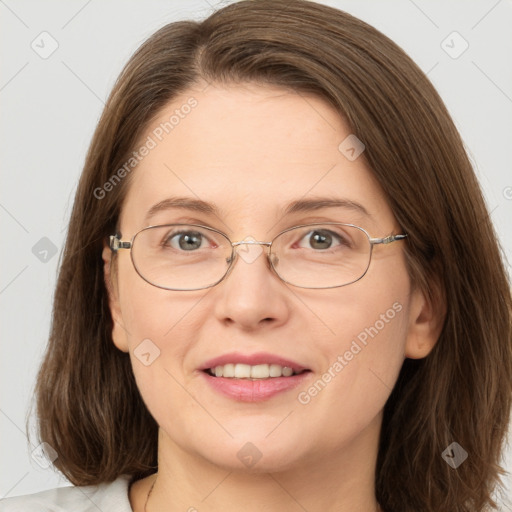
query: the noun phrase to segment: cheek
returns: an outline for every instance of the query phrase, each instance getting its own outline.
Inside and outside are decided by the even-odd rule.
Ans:
[[[183,375],[181,368],[188,348],[186,343],[180,342],[179,333],[181,326],[186,324],[187,309],[182,301],[176,300],[171,301],[167,292],[143,283],[134,287],[131,294],[125,298],[123,314],[127,320],[130,358],[134,376],[141,396],[152,416],[159,421],[167,416],[177,406],[183,409],[188,403],[182,387]]]
[[[130,348],[132,352],[143,339],[149,338],[159,345],[167,343],[168,339],[172,337],[172,332],[174,328],[200,298],[199,293],[177,292],[158,288],[144,281],[137,273],[129,257],[123,260],[119,267],[119,288],[121,311],[130,342]]]
[[[393,388],[396,369],[402,363],[407,332],[406,309],[402,301],[398,300],[395,296],[381,300],[367,301],[361,305],[355,306],[339,313],[335,328],[337,333],[336,340],[323,347],[324,353],[329,354],[329,369],[337,362],[341,365],[336,365],[337,373],[345,375],[343,380],[357,377],[359,386],[366,388],[382,380],[384,385]]]
[[[187,397],[182,386],[185,382],[184,361],[198,339],[201,325],[200,311],[204,308],[202,299],[208,290],[189,292],[175,292],[157,288],[145,282],[136,272],[128,260],[126,267],[121,268],[120,293],[121,310],[127,337],[133,372],[141,395],[152,413],[158,415],[158,407],[169,408],[171,403],[184,405]]]
[[[179,345],[170,343],[173,337],[173,330],[186,313],[186,305],[180,300],[173,299],[172,292],[157,288],[145,282],[136,272],[128,259],[126,266],[121,268],[119,289],[121,312],[128,343],[133,370],[137,380],[141,385],[150,384],[147,380],[152,380],[152,369],[161,364],[162,359],[179,358]],[[177,353],[168,354],[173,351]]]
[[[384,406],[394,386],[404,360],[404,352],[408,326],[409,281],[407,276],[395,275],[389,277],[381,276],[380,282],[369,278],[344,289],[322,310],[324,320],[335,334],[318,339],[317,351],[323,354],[322,367],[309,387],[299,390],[297,398],[306,415],[318,418],[318,422],[325,426],[326,441],[334,444],[341,438],[349,439],[368,425]],[[375,282],[379,282],[379,286],[375,288]]]

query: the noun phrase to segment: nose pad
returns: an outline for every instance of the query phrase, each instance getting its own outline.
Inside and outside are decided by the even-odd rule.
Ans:
[[[233,268],[238,256],[236,251],[233,251],[232,255],[226,258],[226,263],[229,267],[228,274],[230,273]]]
[[[272,266],[275,267],[277,267],[279,260],[278,256],[273,253],[272,253],[267,257],[269,257],[269,261],[270,261]]]

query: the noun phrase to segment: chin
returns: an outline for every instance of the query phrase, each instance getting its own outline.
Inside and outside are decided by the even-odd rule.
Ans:
[[[266,434],[259,436],[243,436],[243,440],[231,439],[222,445],[205,451],[203,446],[198,454],[209,461],[210,463],[227,471],[231,471],[254,474],[285,471],[301,465],[304,454],[298,453],[297,446],[301,445],[300,441],[293,442],[289,436],[285,445],[277,435],[275,439],[265,438]]]

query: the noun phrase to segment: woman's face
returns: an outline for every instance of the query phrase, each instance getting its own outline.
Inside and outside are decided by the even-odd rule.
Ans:
[[[405,357],[424,357],[433,344],[425,324],[428,313],[421,294],[412,290],[404,259],[404,240],[375,246],[367,275],[351,285],[329,289],[303,289],[284,283],[269,269],[266,246],[242,245],[234,268],[223,282],[211,288],[194,291],[169,291],[150,285],[136,273],[127,249],[118,252],[110,305],[115,322],[113,338],[118,349],[129,352],[140,393],[161,429],[161,442],[170,450],[182,450],[226,468],[250,468],[263,471],[284,469],[328,459],[335,452],[354,450],[370,444],[375,452],[382,411]],[[373,238],[401,233],[382,192],[365,163],[364,153],[355,159],[360,148],[343,121],[331,107],[318,98],[271,87],[246,84],[189,89],[162,110],[141,140],[149,150],[140,152],[119,221],[124,241],[148,225],[186,223],[206,225],[225,232],[232,241],[250,240],[271,241],[276,234],[292,226],[316,222],[352,223],[365,229]],[[252,380],[212,376],[203,370],[214,359],[225,357],[218,365],[239,363],[296,365],[308,370],[297,376]],[[158,209],[148,218],[150,208],[173,196],[213,204],[217,213],[177,206]],[[348,204],[334,207],[303,208],[288,214],[283,213],[291,202],[322,198],[337,199]],[[106,273],[108,278],[110,250],[105,248]]]

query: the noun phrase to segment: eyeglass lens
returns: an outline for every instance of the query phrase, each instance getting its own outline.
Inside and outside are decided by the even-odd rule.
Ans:
[[[179,224],[179,225],[153,226],[140,231],[133,241],[132,258],[137,272],[148,282],[159,287],[178,290],[190,290],[210,287],[220,281],[228,271],[233,250],[230,240],[224,235],[206,227]],[[271,246],[272,266],[281,279],[295,286],[309,288],[327,288],[341,286],[358,280],[366,271],[370,262],[371,246],[367,233],[358,227],[341,224],[315,224],[296,227],[285,231],[274,239]],[[237,247],[242,260],[244,244]],[[261,256],[266,257],[263,249]]]

